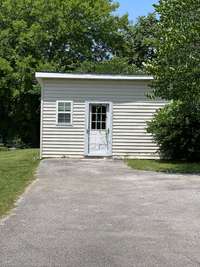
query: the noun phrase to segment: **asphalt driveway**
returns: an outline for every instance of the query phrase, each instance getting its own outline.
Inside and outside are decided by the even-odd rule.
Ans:
[[[178,267],[193,266],[200,266],[200,177],[185,175],[172,175],[134,171],[128,168],[122,161],[102,160],[43,160],[40,165],[37,175],[38,179],[29,189],[18,203],[16,208],[8,218],[0,221],[0,266],[30,267],[41,266],[93,267],[130,266],[174,266]]]

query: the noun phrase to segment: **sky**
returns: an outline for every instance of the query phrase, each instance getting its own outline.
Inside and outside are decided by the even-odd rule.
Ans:
[[[154,4],[158,2],[157,0],[118,0],[116,1],[120,3],[120,8],[118,9],[117,14],[124,15],[122,14],[128,13],[129,15],[129,20],[135,22],[138,16],[141,16],[146,15],[154,10],[152,6]]]

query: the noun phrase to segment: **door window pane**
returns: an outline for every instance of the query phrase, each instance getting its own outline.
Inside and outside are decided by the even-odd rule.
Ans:
[[[105,115],[106,111],[106,106],[102,106],[102,113],[104,113]]]
[[[102,130],[105,130],[106,128],[106,123],[104,122],[102,122]]]
[[[100,130],[101,129],[101,125],[100,121],[98,122],[97,123],[97,129]]]
[[[91,130],[92,128],[92,130],[96,130],[96,122],[92,122]]]
[[[101,121],[101,113],[97,113],[97,121]]]
[[[92,113],[96,113],[96,105],[93,105],[92,108]]]
[[[91,129],[94,130],[105,130],[106,128],[106,117],[107,105],[101,104],[93,104],[91,108]]]
[[[94,114],[92,114],[92,121],[96,121],[96,113]]]
[[[101,105],[97,105],[96,108],[96,113],[101,113]]]
[[[102,121],[105,122],[106,122],[106,114],[102,114]]]

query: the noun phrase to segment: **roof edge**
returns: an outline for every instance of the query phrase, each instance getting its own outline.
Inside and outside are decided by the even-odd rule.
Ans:
[[[37,72],[36,71],[35,76],[39,83],[43,82],[42,81],[42,79],[72,79],[91,80],[124,80],[128,81],[129,80],[131,81],[136,80],[140,81],[141,80],[146,80],[148,81],[153,80],[153,76],[145,75],[111,75],[93,74],[82,74],[64,73],[60,73],[42,72]]]

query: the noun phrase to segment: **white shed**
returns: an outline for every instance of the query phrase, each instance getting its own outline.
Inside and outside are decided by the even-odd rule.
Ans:
[[[36,77],[42,88],[41,101],[41,158],[60,157],[73,157],[80,158],[90,156],[98,157],[98,156],[118,158],[156,158],[157,145],[153,143],[152,138],[146,131],[146,122],[150,120],[156,110],[165,104],[163,101],[151,100],[146,96],[150,89],[148,86],[153,77],[149,76],[127,76],[105,75],[75,74],[47,73],[37,72]]]

